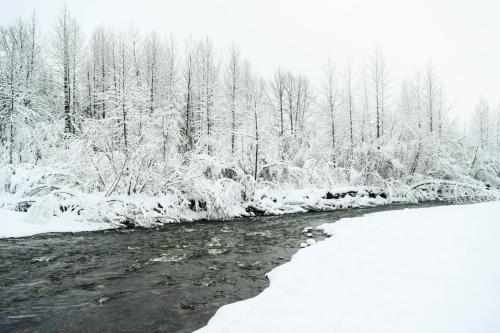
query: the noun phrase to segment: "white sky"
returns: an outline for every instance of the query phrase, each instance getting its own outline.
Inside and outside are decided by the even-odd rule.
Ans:
[[[453,115],[463,117],[470,113],[480,96],[485,97],[493,106],[500,102],[500,26],[499,22],[500,0],[353,0],[349,1],[329,0],[169,0],[161,1],[139,0],[0,0],[0,24],[10,24],[19,16],[28,16],[35,9],[43,29],[48,33],[65,2],[86,33],[99,25],[120,28],[133,22],[144,33],[154,29],[161,33],[173,33],[179,41],[190,35],[196,38],[208,35],[213,39],[216,47],[223,49],[232,41],[236,41],[245,56],[262,75],[269,76],[277,67],[303,73],[314,80],[320,77],[322,68],[329,55],[342,64],[350,57],[355,68],[361,67],[376,44],[382,48],[388,64],[391,77],[397,85],[403,76],[413,74],[417,68],[424,68],[431,59],[446,86],[448,95],[454,106]]]

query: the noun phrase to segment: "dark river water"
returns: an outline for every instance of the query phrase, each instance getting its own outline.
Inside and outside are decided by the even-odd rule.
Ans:
[[[307,227],[373,212],[413,207],[406,204],[382,207],[271,217],[244,218],[228,222],[215,222],[172,224],[158,230],[120,230],[78,233],[55,233],[15,239],[0,239],[0,332],[190,332],[205,325],[218,308],[226,304],[255,296],[269,285],[265,273],[289,260],[308,237],[302,230]],[[312,238],[319,240],[324,237],[320,232],[312,231]]]

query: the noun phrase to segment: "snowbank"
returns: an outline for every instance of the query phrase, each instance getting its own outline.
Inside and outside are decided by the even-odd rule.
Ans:
[[[113,191],[115,187],[113,182],[108,189],[97,187],[83,175],[56,166],[41,166],[29,164],[7,165],[0,167],[0,209],[28,213],[28,222],[52,225],[63,218],[65,224],[56,230],[77,231],[97,228],[92,222],[103,223],[103,228],[141,227],[148,228],[168,223],[201,220],[229,220],[237,217],[261,215],[276,215],[384,205],[396,202],[416,203],[422,201],[474,202],[500,200],[500,192],[477,181],[460,182],[429,178],[411,185],[398,181],[388,182],[377,185],[355,185],[344,182],[335,183],[333,178],[322,182],[292,168],[294,181],[255,181],[241,170],[225,167],[224,163],[211,158],[193,161],[188,173],[173,174],[174,179],[166,182],[160,191],[130,191],[126,194],[122,191]],[[10,235],[9,231],[4,228],[2,234]],[[324,169],[321,174],[326,177],[329,173]],[[26,225],[28,234],[33,225]],[[84,226],[79,221],[89,221]],[[19,230],[24,226],[20,225],[14,228]],[[11,235],[25,233],[19,231]]]
[[[47,220],[37,222],[30,219],[29,213],[18,212],[5,209],[0,209],[0,238],[15,237],[22,237],[31,236],[37,234],[53,232],[70,232],[91,231],[102,230],[112,228],[111,225],[104,223],[79,221],[74,216],[66,216],[54,217]]]
[[[347,219],[319,227],[333,237],[298,252],[292,260],[269,273],[270,287],[254,298],[222,307],[199,333],[248,332],[428,332],[500,332],[500,264],[500,203],[493,202],[462,206],[450,206],[375,213],[363,217]]]
[[[299,190],[278,190],[258,191],[252,202],[243,202],[233,195],[230,199],[211,202],[198,198],[189,200],[181,195],[143,196],[139,195],[129,196],[117,196],[106,198],[100,193],[89,194],[77,193],[68,198],[49,196],[33,198],[25,212],[19,212],[20,202],[26,202],[26,197],[3,194],[0,198],[0,237],[23,237],[46,232],[75,232],[127,227],[150,227],[175,222],[186,222],[200,220],[227,219],[258,214],[267,215],[276,215],[314,211],[323,211],[357,207],[364,207],[388,204],[393,201],[370,192],[371,198],[365,190],[339,188],[334,190],[303,189]],[[326,196],[340,196],[335,199]]]

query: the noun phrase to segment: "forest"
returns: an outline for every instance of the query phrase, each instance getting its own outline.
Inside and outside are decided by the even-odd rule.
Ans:
[[[80,219],[106,222],[118,226],[151,226],[171,222],[204,219],[227,219],[240,216],[288,213],[382,204],[399,201],[410,202],[430,200],[472,201],[497,199],[500,182],[500,110],[478,96],[478,103],[469,120],[465,122],[453,118],[453,101],[446,95],[446,86],[432,62],[423,59],[423,70],[411,73],[401,83],[391,79],[390,68],[380,46],[366,51],[365,62],[354,64],[325,57],[322,80],[314,80],[279,67],[268,77],[260,76],[235,43],[216,47],[210,38],[179,40],[167,32],[141,32],[132,25],[117,31],[99,26],[87,37],[69,10],[63,9],[49,34],[42,34],[35,14],[0,28],[0,208],[27,212],[32,219],[42,220],[61,215],[70,215]]]

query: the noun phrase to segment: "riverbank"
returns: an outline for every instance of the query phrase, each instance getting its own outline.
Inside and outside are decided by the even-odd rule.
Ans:
[[[156,197],[134,196],[123,196],[106,199],[97,194],[79,201],[86,202],[75,207],[87,207],[87,209],[60,209],[59,201],[39,201],[25,209],[19,209],[19,200],[14,199],[2,200],[5,206],[16,209],[17,211],[4,208],[0,208],[0,238],[15,237],[22,237],[51,232],[73,232],[144,227],[144,228],[159,227],[165,224],[179,222],[192,222],[196,221],[230,219],[255,216],[276,216],[281,215],[314,212],[331,211],[356,208],[382,206],[394,203],[410,203],[409,198],[396,198],[381,190],[370,188],[348,188],[344,187],[333,189],[308,189],[280,191],[271,191],[266,194],[260,192],[251,202],[225,205],[226,211],[222,218],[210,214],[210,203],[200,200],[193,200],[185,202],[176,198],[164,196]],[[109,203],[108,210],[103,212],[102,203]],[[91,209],[97,206],[101,209]]]
[[[353,179],[334,182],[327,177],[328,171],[317,174],[310,170],[309,177],[299,177],[302,181],[292,181],[293,177],[284,182],[255,181],[232,169],[219,169],[202,165],[198,171],[198,176],[184,177],[175,184],[167,187],[159,192],[142,192],[102,191],[81,180],[86,178],[55,168],[29,165],[0,167],[0,218],[0,237],[14,237],[31,235],[43,232],[57,232],[96,230],[114,228],[157,228],[167,224],[180,222],[230,220],[241,217],[275,215],[323,211],[332,211],[351,208],[379,206],[395,203],[415,203],[429,201],[441,201],[455,203],[500,200],[500,192],[488,184],[468,178],[457,181],[419,177],[415,183],[403,179],[377,182],[370,186]],[[317,177],[325,177],[330,180],[320,181]]]
[[[500,259],[500,225],[495,217],[500,215],[500,202],[491,202],[471,205],[438,207],[377,213],[319,226],[332,237],[300,251],[287,263],[269,272],[270,287],[255,298],[222,307],[200,333],[249,332],[494,332],[500,330],[500,321],[497,314],[500,301],[500,270],[497,264]]]
[[[32,199],[4,195],[0,201],[0,212],[0,238],[23,237],[52,232],[76,232],[112,229],[159,228],[170,223],[205,221],[232,220],[237,218],[257,216],[275,216],[300,213],[323,212],[400,204],[417,204],[425,202],[459,203],[499,199],[500,195],[496,190],[483,191],[479,195],[457,191],[446,192],[437,187],[429,191],[410,191],[402,194],[371,187],[340,187],[327,189],[310,188],[260,191],[254,194],[253,199],[246,202],[238,201],[219,203],[220,208],[214,208],[212,203],[198,199],[187,200],[178,196],[118,196],[107,198],[101,193],[89,194],[80,193],[72,197],[71,201],[51,200],[49,196],[39,198],[27,207],[19,205]]]

